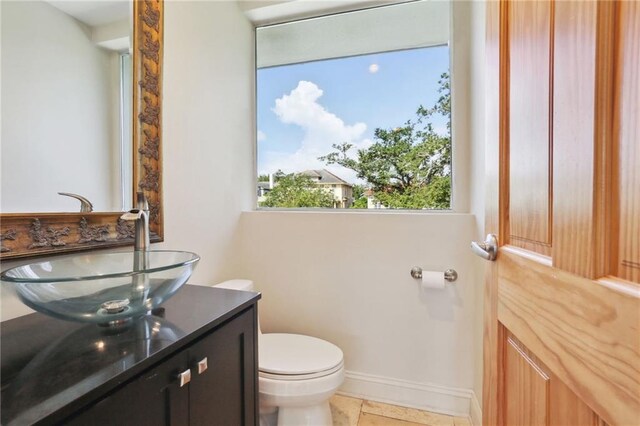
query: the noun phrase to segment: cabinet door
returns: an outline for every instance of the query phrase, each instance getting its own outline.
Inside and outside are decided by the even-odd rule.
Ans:
[[[190,425],[222,426],[237,425],[255,425],[257,420],[257,405],[258,395],[257,376],[256,313],[255,308],[251,308],[189,348],[189,358],[192,369],[192,380],[189,386],[190,398]],[[199,374],[198,370],[198,362],[202,362],[206,357],[207,369]]]
[[[131,425],[141,426],[182,425],[188,425],[188,415],[189,399],[188,385],[180,388],[176,377],[187,366],[187,356],[186,352],[181,352],[126,385],[83,411],[63,424],[68,425],[89,426],[93,425],[98,426],[112,425],[116,426]]]

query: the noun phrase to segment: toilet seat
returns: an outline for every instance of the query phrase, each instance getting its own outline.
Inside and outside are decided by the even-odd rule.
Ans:
[[[277,333],[270,333],[260,335],[259,348],[259,373],[261,377],[277,380],[303,380],[326,376],[334,373],[343,367],[343,353],[338,347],[326,341],[309,336],[293,334]]]
[[[274,380],[290,381],[305,380],[323,377],[330,375],[338,371],[344,367],[343,362],[342,362],[329,370],[318,372],[306,374],[276,374],[260,371],[259,372],[259,378],[266,378]]]

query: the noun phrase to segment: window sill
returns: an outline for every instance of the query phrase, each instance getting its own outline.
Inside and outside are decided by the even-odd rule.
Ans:
[[[297,209],[259,208],[254,210],[246,210],[242,213],[255,214],[312,214],[335,215],[392,215],[427,216],[473,216],[473,214],[464,212],[456,212],[452,210],[401,210],[379,209],[333,209],[319,208]]]

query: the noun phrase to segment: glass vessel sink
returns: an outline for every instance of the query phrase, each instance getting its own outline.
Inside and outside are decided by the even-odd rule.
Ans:
[[[115,324],[127,319],[143,315],[160,305],[176,293],[191,275],[200,257],[194,253],[178,251],[142,251],[140,252],[98,253],[67,256],[48,261],[36,262],[6,270],[0,276],[2,281],[11,283],[22,301],[28,306],[37,311],[60,319],[103,324]]]

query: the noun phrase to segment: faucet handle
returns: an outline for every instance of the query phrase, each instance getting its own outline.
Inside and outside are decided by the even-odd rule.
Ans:
[[[143,214],[143,210],[137,209],[133,209],[127,212],[126,212],[122,215],[121,215],[120,219],[124,220],[131,221],[137,220],[141,218]]]
[[[121,215],[121,220],[131,221],[135,221],[135,250],[147,252],[150,244],[149,227],[149,214],[148,210],[144,210],[137,208],[135,208]]]

